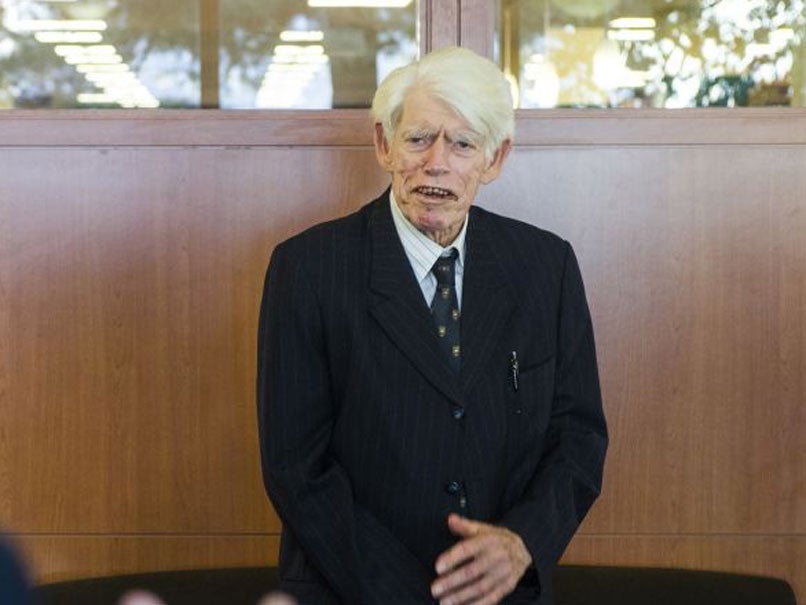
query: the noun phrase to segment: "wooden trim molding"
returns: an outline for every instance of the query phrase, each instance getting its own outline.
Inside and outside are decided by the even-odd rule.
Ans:
[[[647,146],[670,145],[678,146],[701,145],[806,145],[806,108],[739,108],[735,109],[640,109],[520,110],[516,112],[516,144],[524,146]]]
[[[461,0],[459,17],[460,23],[461,46],[472,49],[478,53],[493,60],[494,50],[494,39],[497,34],[496,21],[498,8],[497,3],[486,0]]]
[[[421,55],[438,48],[460,44],[461,26],[460,19],[461,11],[460,0],[421,0],[419,6],[421,13],[421,33],[420,39]]]
[[[320,147],[367,147],[372,145],[370,116],[367,110],[347,109],[322,111],[212,110],[3,110],[0,114],[0,147],[129,146],[217,146],[270,147],[279,146]],[[746,108],[725,110],[711,109],[651,110],[647,109],[587,110],[517,110],[516,115],[516,145],[534,147],[577,146],[806,145],[806,109],[776,108]]]

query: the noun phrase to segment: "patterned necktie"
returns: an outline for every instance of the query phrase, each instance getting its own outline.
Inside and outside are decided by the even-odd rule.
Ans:
[[[461,352],[460,345],[460,315],[455,286],[455,262],[458,256],[458,251],[453,247],[449,256],[442,256],[438,258],[432,269],[437,281],[437,288],[431,304],[431,310],[440,344],[453,370],[459,373]]]

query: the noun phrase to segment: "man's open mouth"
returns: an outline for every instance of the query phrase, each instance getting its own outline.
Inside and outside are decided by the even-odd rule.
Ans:
[[[452,191],[443,188],[431,186],[420,186],[413,189],[414,193],[428,197],[443,199],[456,199],[457,197]]]

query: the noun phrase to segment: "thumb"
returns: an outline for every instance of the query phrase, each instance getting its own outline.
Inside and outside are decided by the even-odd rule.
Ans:
[[[479,533],[481,529],[482,525],[481,523],[471,520],[454,513],[451,513],[448,518],[448,524],[450,531],[454,534],[464,538],[471,537]]]

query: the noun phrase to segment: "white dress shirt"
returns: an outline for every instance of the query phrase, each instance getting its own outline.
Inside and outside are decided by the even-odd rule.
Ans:
[[[390,203],[393,221],[397,232],[416,279],[421,289],[426,302],[429,308],[436,290],[437,281],[431,270],[438,257],[450,255],[450,251],[454,248],[459,252],[455,265],[455,285],[458,305],[461,310],[463,277],[466,248],[465,243],[469,214],[465,218],[462,228],[456,238],[448,247],[444,248],[429,238],[415,227],[405,216],[398,206],[393,191],[390,190]]]

